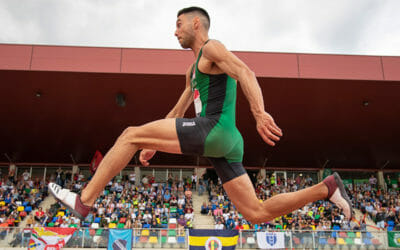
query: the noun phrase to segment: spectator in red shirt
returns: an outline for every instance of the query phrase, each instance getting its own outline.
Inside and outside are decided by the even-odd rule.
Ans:
[[[185,213],[193,213],[194,210],[193,209],[191,206],[192,205],[188,205],[185,209]]]
[[[35,220],[39,222],[41,222],[44,217],[45,213],[44,215],[44,211],[42,211],[42,207],[39,207],[38,211],[36,211],[35,216]]]
[[[241,221],[240,220],[238,224],[235,228],[235,230],[243,230],[244,229]]]

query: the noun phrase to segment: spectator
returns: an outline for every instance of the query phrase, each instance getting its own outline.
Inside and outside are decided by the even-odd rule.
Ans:
[[[222,204],[218,206],[214,209],[213,213],[214,215],[214,217],[222,216],[223,215]]]
[[[129,229],[133,228],[133,225],[131,216],[128,216],[126,220],[126,222],[124,226],[125,229]]]
[[[185,208],[185,217],[186,221],[193,220],[194,216],[194,211],[190,204]]]
[[[243,230],[244,229],[241,221],[240,220],[236,226],[235,225],[235,230]]]
[[[143,220],[146,222],[150,222],[152,218],[152,215],[148,212],[150,211],[146,210],[144,215],[143,216]]]
[[[180,215],[179,219],[177,220],[178,224],[178,234],[181,234],[182,230],[184,229],[186,225],[186,221],[183,215]]]
[[[183,206],[186,202],[185,198],[183,194],[180,194],[179,196],[178,203],[177,201],[178,206]]]
[[[365,207],[366,212],[371,216],[374,217],[376,215],[376,211],[373,205],[372,205],[369,201]]]
[[[224,226],[221,221],[218,221],[216,225],[215,224],[215,229],[218,230],[223,230],[224,228]]]
[[[170,206],[172,206],[176,207],[178,203],[178,201],[177,201],[175,196],[172,196],[170,202]]]
[[[26,168],[22,175],[23,176],[23,180],[26,182],[29,180],[30,176],[30,174]]]
[[[197,176],[196,172],[193,172],[192,176],[191,177],[192,186],[193,190],[196,190],[197,180]]]
[[[190,201],[192,197],[192,192],[188,186],[187,187],[185,193],[185,198]]]
[[[381,209],[378,213],[377,211],[376,217],[376,221],[377,227],[381,229],[382,230],[384,230],[385,226],[385,208],[381,208]]]
[[[43,219],[45,215],[44,211],[42,211],[42,207],[40,207],[39,206],[38,211],[35,212],[35,217],[34,217],[36,221],[41,222],[42,222]]]
[[[387,191],[388,190],[392,188],[390,176],[388,175],[387,174],[385,181]]]
[[[203,202],[202,206],[201,207],[201,214],[206,215],[209,213],[209,209],[207,205],[206,206],[206,202]]]
[[[227,221],[226,222],[226,227],[228,230],[232,230],[235,226],[235,222],[232,217],[232,215],[229,215],[229,217]]]
[[[143,176],[142,181],[143,186],[146,187],[148,186],[149,181],[147,176]]]
[[[35,224],[35,220],[32,214],[30,215],[29,215],[26,222],[26,226],[29,227],[30,227],[30,226]]]
[[[369,179],[369,183],[372,189],[375,189],[376,187],[377,182],[377,178],[373,175],[371,175],[371,177]]]
[[[14,248],[18,246],[22,243],[23,235],[22,237],[23,231],[23,230],[19,228],[17,228],[14,234],[13,240],[10,242],[10,246]]]
[[[184,210],[182,204],[179,204],[178,207],[177,212],[179,218],[181,215],[184,215]]]
[[[24,228],[23,231],[22,244],[21,242],[22,247],[27,247],[28,245],[28,243],[31,237],[31,228]]]
[[[202,196],[205,190],[205,184],[203,178],[200,178],[198,184],[198,192],[199,196]]]
[[[129,174],[129,179],[130,183],[134,185],[136,180],[136,176],[135,172],[133,172]]]

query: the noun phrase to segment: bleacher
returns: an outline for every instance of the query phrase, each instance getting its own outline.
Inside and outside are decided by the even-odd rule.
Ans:
[[[189,222],[180,228],[178,221],[180,215],[185,215],[185,208],[192,204],[192,200],[185,197],[185,192],[189,187],[188,183],[174,181],[169,185],[167,181],[156,183],[152,177],[148,176],[148,183],[135,186],[123,175],[114,179],[106,188],[98,199],[90,216],[81,221],[74,217],[68,210],[57,203],[45,211],[46,221],[40,223],[36,220],[31,226],[43,225],[50,227],[75,227],[79,229],[76,233],[76,238],[67,245],[80,246],[84,241],[87,247],[105,247],[108,235],[108,229],[133,228],[134,232],[133,238],[135,247],[148,248],[184,248],[187,244],[187,229],[193,225]],[[321,248],[351,247],[368,246],[372,248],[381,248],[385,243],[382,234],[372,231],[376,225],[369,225],[366,231],[359,231],[361,219],[357,218],[356,228],[351,231],[350,224],[339,214],[336,219],[326,220],[322,206],[325,210],[329,207],[325,201],[320,201],[310,205],[305,213],[301,210],[266,223],[258,225],[252,225],[244,219],[231,203],[220,185],[214,185],[214,190],[209,190],[209,207],[212,212],[216,209],[221,209],[222,213],[212,217],[216,222],[228,214],[233,215],[234,228],[241,230],[242,234],[238,243],[245,248],[253,248],[257,246],[257,238],[255,232],[266,229],[271,230],[290,231],[291,238],[286,239],[288,243],[300,248],[309,247],[311,242]],[[17,226],[42,203],[37,202],[45,197],[44,191],[45,183],[40,182],[34,183],[30,178],[26,181],[22,180],[23,175],[17,177],[16,185],[10,185],[9,181],[2,179],[0,193],[0,220],[3,226]],[[382,197],[386,196],[390,199],[399,195],[397,190],[384,191],[360,185],[353,189],[350,194],[359,213],[364,212],[366,202],[373,201],[376,208],[382,208]],[[257,194],[260,200],[267,199],[271,196],[283,190],[283,183],[289,180],[280,180],[274,185],[263,183],[256,185]],[[398,224],[399,208],[389,201],[386,204],[385,215],[385,229],[389,231],[396,230]],[[84,176],[63,184],[68,187],[79,187],[78,193],[89,180]],[[371,220],[376,222],[376,213],[364,213]],[[18,231],[12,230],[7,232],[10,236],[7,242],[10,242],[12,235],[16,235]],[[300,219],[307,221],[308,216],[313,218],[304,225],[298,223]],[[170,197],[167,201],[164,196],[167,189],[170,193]],[[0,231],[0,238],[5,239],[6,231]],[[183,207],[179,207],[179,199],[175,198],[180,198],[184,200]],[[15,208],[13,213],[6,214],[8,208]],[[34,185],[30,188],[21,184],[26,182]],[[10,196],[13,189],[18,191],[18,195]],[[143,219],[146,211],[150,211],[147,220]],[[29,199],[28,195],[34,194],[35,199]],[[103,213],[98,214],[103,203]],[[323,227],[318,225],[318,218],[322,223]],[[297,187],[302,189],[307,185]],[[299,183],[308,183],[303,180]],[[338,209],[333,207],[332,212]],[[195,211],[201,208],[195,207]],[[395,216],[390,217],[394,212]]]

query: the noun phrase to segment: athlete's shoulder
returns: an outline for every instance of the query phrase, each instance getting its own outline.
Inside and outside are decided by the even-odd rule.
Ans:
[[[212,58],[217,58],[223,55],[227,52],[227,50],[223,43],[217,40],[211,39],[203,46],[203,54],[205,57]]]
[[[215,46],[222,45],[223,47],[223,43],[221,41],[214,39],[210,39],[205,43],[204,47],[209,46]]]

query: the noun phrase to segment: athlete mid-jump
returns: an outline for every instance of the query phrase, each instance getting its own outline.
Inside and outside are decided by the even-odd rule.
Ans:
[[[181,46],[192,50],[196,59],[186,72],[186,87],[174,108],[164,119],[148,123],[142,126],[126,128],[106,155],[99,166],[95,174],[88,184],[82,191],[80,196],[53,183],[49,183],[49,190],[55,197],[75,214],[81,218],[86,217],[99,194],[110,180],[124,168],[138,150],[143,149],[140,154],[140,161],[145,166],[149,165],[149,161],[157,151],[179,154],[191,154],[204,156],[208,158],[216,170],[230,199],[246,220],[252,223],[259,223],[267,221],[290,212],[316,200],[328,199],[342,209],[346,217],[350,219],[352,215],[351,203],[344,189],[341,179],[336,173],[328,177],[322,182],[311,187],[295,192],[276,195],[262,203],[258,200],[251,182],[242,164],[243,154],[243,139],[235,124],[236,89],[238,80],[248,101],[256,122],[256,129],[264,141],[273,147],[282,135],[282,131],[275,123],[273,118],[265,111],[262,93],[254,73],[239,59],[225,48],[223,44],[215,40],[209,40],[208,33],[210,25],[210,19],[208,14],[203,8],[191,7],[178,11],[175,34]],[[193,100],[197,118],[182,118]]]

